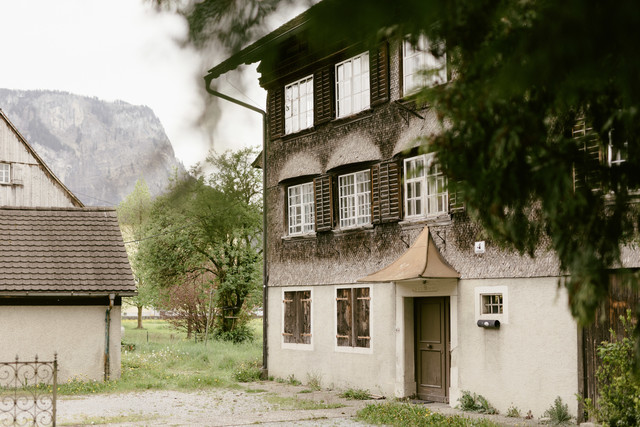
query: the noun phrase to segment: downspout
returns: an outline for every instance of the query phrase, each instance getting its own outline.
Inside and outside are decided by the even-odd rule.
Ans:
[[[207,92],[212,95],[223,99],[258,113],[262,115],[263,123],[262,158],[263,182],[263,354],[262,377],[264,379],[268,378],[268,295],[267,240],[267,190],[267,126],[268,122],[267,113],[261,109],[221,93],[211,88],[211,83],[213,79],[212,75],[204,76]]]
[[[106,310],[105,315],[105,344],[104,367],[104,381],[108,381],[110,376],[110,331],[111,315],[111,311],[114,305],[115,294],[109,294],[109,305]]]

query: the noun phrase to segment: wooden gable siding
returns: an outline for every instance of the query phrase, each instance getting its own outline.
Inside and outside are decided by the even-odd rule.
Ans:
[[[72,198],[66,189],[48,170],[44,164],[27,148],[26,143],[22,141],[12,126],[5,120],[0,120],[0,162],[11,164],[12,184],[0,184],[0,206],[43,207],[77,207],[83,205],[76,199]]]

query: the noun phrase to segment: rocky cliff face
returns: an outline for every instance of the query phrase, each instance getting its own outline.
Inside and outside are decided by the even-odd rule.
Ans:
[[[23,91],[0,89],[0,107],[49,167],[86,206],[115,206],[130,193],[140,177],[144,178],[152,194],[158,194],[166,188],[169,178],[175,171],[184,172],[184,167],[175,157],[173,149],[160,122],[151,109],[145,106],[134,106],[121,101],[109,102],[62,92],[46,91]]]

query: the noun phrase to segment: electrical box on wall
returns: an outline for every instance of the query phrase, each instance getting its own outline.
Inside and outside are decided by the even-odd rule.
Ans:
[[[474,250],[476,254],[481,254],[485,253],[485,241],[476,241],[474,245]]]

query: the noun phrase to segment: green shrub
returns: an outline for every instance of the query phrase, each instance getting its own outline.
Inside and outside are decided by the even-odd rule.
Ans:
[[[462,390],[462,396],[457,400],[461,403],[457,407],[464,411],[475,412],[489,414],[497,414],[498,412],[487,400],[484,396],[475,394],[468,391]]]
[[[563,404],[561,397],[558,396],[554,401],[554,404],[548,409],[544,413],[544,417],[550,418],[550,424],[556,426],[564,425],[569,424],[572,418],[569,412],[567,404]]]
[[[252,363],[241,363],[234,372],[234,379],[239,382],[250,382],[259,381],[261,377],[261,369],[256,361]]]
[[[396,426],[442,426],[465,427],[469,426],[474,427],[496,427],[499,425],[487,419],[472,419],[458,415],[451,415],[447,416],[433,411],[422,405],[415,405],[406,403],[390,402],[383,404],[372,404],[368,405],[357,413],[356,418],[362,421],[372,424],[382,424]]]
[[[626,316],[619,316],[623,329],[622,337],[615,336],[614,332],[610,331],[611,335],[615,337],[611,342],[602,342],[597,351],[601,363],[596,372],[596,377],[599,393],[599,399],[596,406],[588,398],[584,401],[590,416],[594,417],[600,422],[612,426],[620,427],[640,425],[640,379],[634,375],[633,365],[636,343],[636,338],[633,333],[633,320],[631,314],[631,310],[627,310]]]
[[[347,389],[347,390],[340,394],[340,396],[349,400],[366,400],[370,399],[370,394],[368,390],[358,389]]]
[[[215,339],[222,341],[227,341],[235,343],[252,342],[255,337],[252,329],[246,324],[244,324],[230,331],[223,331],[219,329],[215,329],[213,333]]]
[[[506,416],[508,417],[517,418],[521,417],[520,411],[517,407],[513,406],[510,406],[507,410]]]

